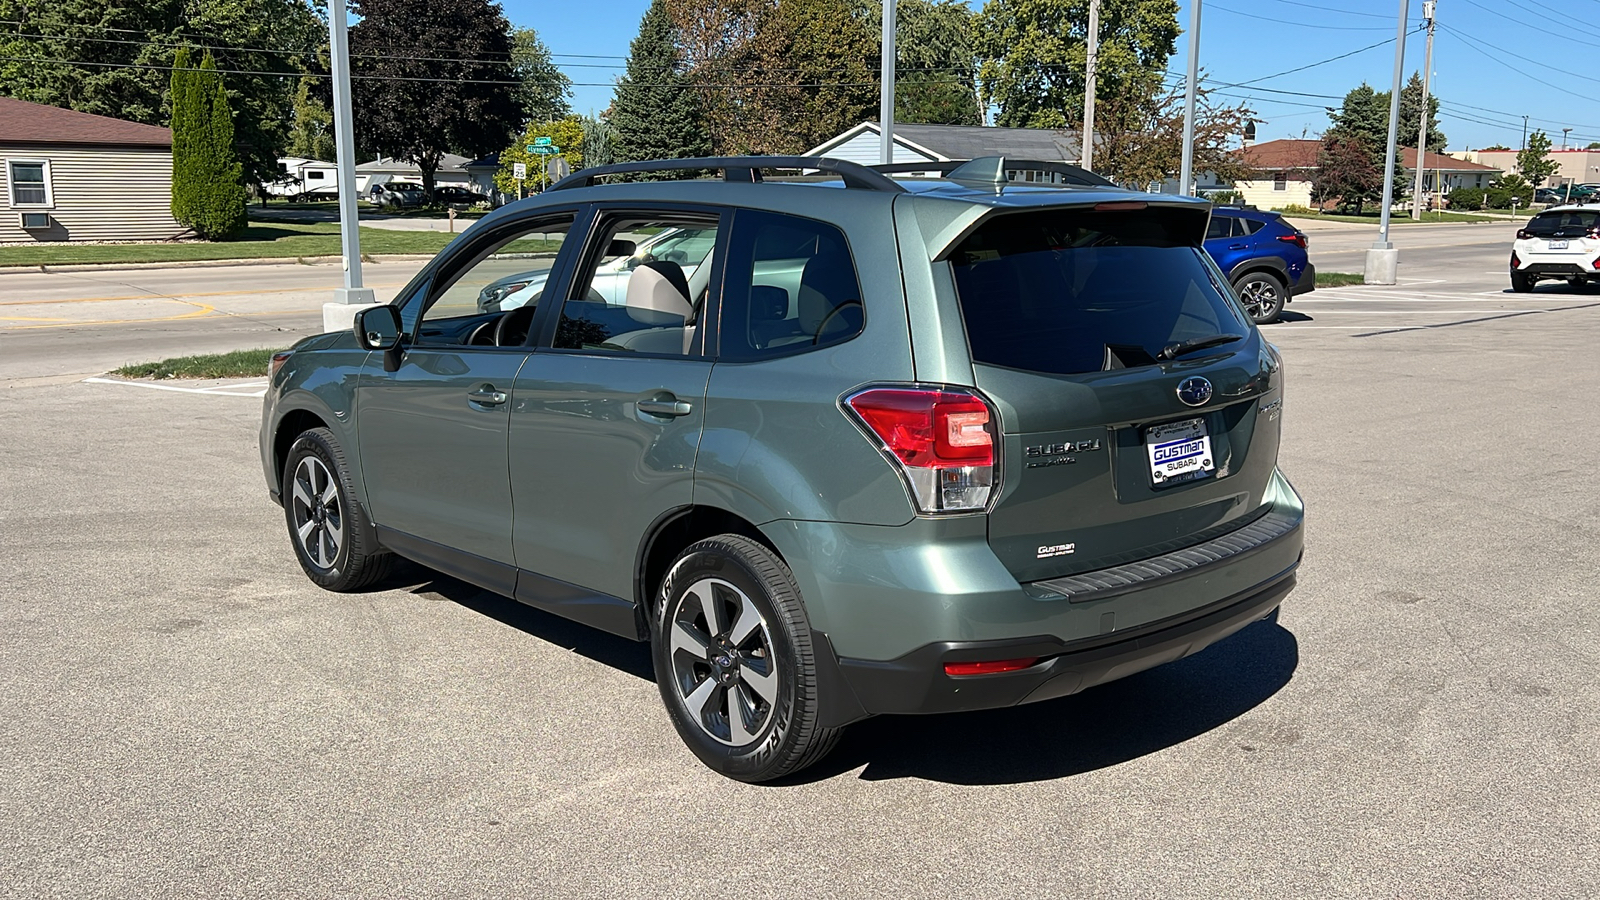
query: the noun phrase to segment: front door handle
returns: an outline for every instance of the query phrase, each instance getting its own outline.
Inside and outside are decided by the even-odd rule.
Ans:
[[[485,385],[480,388],[467,394],[469,401],[476,404],[488,406],[493,406],[505,403],[508,398],[507,394],[494,389],[492,385]]]
[[[692,412],[692,405],[688,402],[669,397],[662,399],[649,399],[637,401],[637,407],[640,412],[658,416],[678,417],[687,415]]]

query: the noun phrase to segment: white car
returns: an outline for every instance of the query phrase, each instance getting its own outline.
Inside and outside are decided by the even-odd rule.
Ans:
[[[1600,205],[1563,205],[1547,209],[1535,216],[1517,233],[1510,262],[1510,278],[1513,292],[1529,292],[1539,280],[1563,280],[1574,287],[1600,283]]]
[[[641,240],[624,254],[612,254],[596,268],[591,287],[609,305],[624,305],[628,280],[635,268],[647,261],[662,260],[677,263],[683,270],[685,277],[691,279],[715,244],[715,229],[671,228]],[[539,298],[549,271],[545,269],[526,272],[500,279],[484,288],[480,294],[478,304],[482,311],[507,311],[524,305]]]

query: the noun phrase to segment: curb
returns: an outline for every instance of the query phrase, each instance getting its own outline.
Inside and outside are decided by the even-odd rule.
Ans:
[[[53,265],[0,266],[0,276],[11,274],[68,273],[75,272],[104,271],[114,269],[168,269],[298,264],[309,265],[342,264],[343,256],[300,256],[295,257],[200,260],[185,261],[84,263]],[[388,254],[364,255],[364,262],[372,263],[432,260],[436,254]]]

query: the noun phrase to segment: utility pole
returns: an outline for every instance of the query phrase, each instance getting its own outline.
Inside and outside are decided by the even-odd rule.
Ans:
[[[880,164],[893,164],[894,148],[893,137],[896,61],[895,37],[896,25],[896,0],[883,0],[882,25],[882,42],[880,110]]]
[[[1083,127],[1081,137],[1080,165],[1086,170],[1093,171],[1093,150],[1095,130],[1095,109],[1097,90],[1097,67],[1100,0],[1090,0],[1086,41],[1086,84]]]
[[[1386,147],[1386,154],[1379,236],[1366,253],[1363,282],[1371,284],[1395,284],[1397,279],[1398,252],[1389,240],[1389,236],[1399,119],[1399,112],[1408,21],[1408,0],[1399,0],[1397,40]]]
[[[1201,17],[1201,0],[1191,0],[1190,33],[1185,102],[1184,129],[1183,133],[1179,191],[1179,195],[1191,195],[1193,191],[1193,157],[1197,94],[1199,40]]]
[[[323,305],[324,332],[344,330],[352,326],[356,312],[363,306],[375,302],[374,290],[363,286],[359,240],[359,223],[356,201],[355,152],[353,132],[350,71],[345,0],[333,0],[329,4],[330,49],[334,106],[333,112],[336,149],[337,182],[344,281],[344,287],[335,289],[335,301]]]
[[[1565,127],[1562,129],[1563,133],[1563,138],[1562,149],[1563,151],[1567,150],[1568,135],[1572,129],[1571,127]]]
[[[1413,196],[1412,219],[1421,220],[1424,207],[1423,196],[1426,147],[1429,129],[1429,107],[1432,47],[1435,30],[1435,0],[1423,0],[1423,16],[1427,25],[1425,60],[1422,76],[1422,97],[1416,165],[1416,175]]]
[[[1527,115],[1523,115],[1524,123],[1524,127],[1521,147],[1518,149],[1527,150],[1527,135],[1529,116]]]

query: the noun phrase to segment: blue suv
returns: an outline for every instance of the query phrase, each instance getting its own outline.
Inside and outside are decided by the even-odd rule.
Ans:
[[[1278,321],[1285,304],[1294,296],[1315,290],[1315,270],[1308,257],[1308,238],[1303,232],[1284,221],[1280,213],[1233,207],[1215,207],[1203,246],[1231,281],[1251,318],[1259,325]]]

